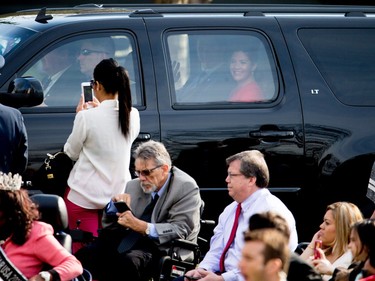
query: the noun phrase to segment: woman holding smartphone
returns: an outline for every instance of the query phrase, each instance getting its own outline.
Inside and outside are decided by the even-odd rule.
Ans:
[[[64,151],[70,158],[76,162],[68,178],[68,187],[64,198],[67,206],[69,219],[69,228],[76,229],[76,221],[80,221],[79,228],[84,231],[88,231],[97,237],[97,231],[100,227],[102,211],[105,206],[113,196],[124,192],[126,182],[131,179],[129,168],[131,155],[131,147],[140,130],[140,120],[138,110],[132,107],[129,77],[124,68],[111,58],[103,60],[95,67],[91,84],[95,97],[93,102],[85,103],[82,95],[80,102],[77,107],[77,112],[72,131],[64,147]],[[73,252],[75,253],[81,246],[75,242]],[[89,104],[93,107],[87,110]]]
[[[323,221],[318,232],[316,232],[308,246],[301,255],[301,257],[313,265],[317,272],[321,274],[324,281],[330,280],[336,267],[341,267],[347,268],[353,262],[353,256],[348,246],[351,226],[355,223],[363,220],[362,213],[356,205],[349,202],[343,202],[339,201],[327,206]],[[320,240],[321,248],[315,249],[317,239]]]

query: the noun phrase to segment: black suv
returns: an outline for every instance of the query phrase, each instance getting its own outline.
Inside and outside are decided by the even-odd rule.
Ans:
[[[32,182],[34,171],[39,168],[47,153],[60,151],[71,131],[76,105],[80,95],[82,78],[78,75],[70,75],[57,92],[49,94],[51,88],[43,83],[49,71],[47,57],[62,58],[60,71],[72,74],[74,69],[82,70],[83,60],[93,58],[97,50],[82,47],[86,40],[111,40],[112,50],[108,52],[128,70],[132,83],[133,104],[141,113],[141,132],[136,143],[152,139],[162,141],[170,152],[175,165],[192,175],[197,181],[206,204],[205,216],[214,220],[231,200],[227,193],[225,179],[227,175],[225,159],[232,154],[249,149],[258,149],[264,153],[270,169],[271,180],[269,188],[286,203],[295,215],[301,240],[310,239],[320,223],[328,203],[340,200],[350,200],[364,209],[368,204],[366,193],[370,171],[375,158],[375,8],[360,6],[217,5],[165,5],[131,6],[84,5],[65,9],[30,10],[4,15],[0,18],[0,52],[5,60],[0,72],[0,91],[7,92],[11,81],[18,77],[31,76],[39,80],[44,88],[45,99],[42,105],[19,108],[24,116],[29,136],[29,164],[24,179]],[[251,64],[251,80],[257,84],[258,98],[233,99],[232,94],[240,85],[237,78],[246,64]],[[244,47],[252,54],[250,60],[234,56]],[[188,88],[201,78],[207,78],[205,83],[192,90]],[[203,72],[213,72],[219,70],[208,79]]]

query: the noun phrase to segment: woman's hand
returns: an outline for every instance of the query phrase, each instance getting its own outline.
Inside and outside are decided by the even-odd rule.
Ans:
[[[315,241],[320,239],[320,229],[319,231],[315,233],[312,239],[312,240],[309,245],[310,246],[313,248],[315,247]]]
[[[33,276],[29,279],[27,280],[29,281],[44,281],[46,280],[39,275],[41,274],[38,274]],[[51,275],[50,280],[52,281],[52,277]]]
[[[334,268],[330,262],[327,259],[322,249],[317,249],[318,253],[319,251],[320,258],[318,259],[313,259],[312,262],[313,266],[314,266],[318,273],[328,275],[332,275],[334,270]]]
[[[76,108],[76,113],[78,113],[80,111],[85,109],[84,106],[84,96],[85,95],[81,94],[81,97],[78,104]]]
[[[93,101],[87,102],[85,104],[84,99],[84,95],[82,94],[81,93],[81,97],[79,102],[76,108],[76,113],[77,113],[82,110],[85,110],[90,108],[97,107],[100,103],[98,99],[94,96]]]
[[[301,256],[301,258],[311,264],[311,260],[313,259],[315,243],[316,240],[320,238],[320,229],[319,231],[315,233],[311,241],[300,256]]]

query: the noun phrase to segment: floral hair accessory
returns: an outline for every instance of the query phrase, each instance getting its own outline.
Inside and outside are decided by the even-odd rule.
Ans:
[[[22,180],[22,176],[21,176],[18,174],[11,175],[13,174],[11,173],[5,174],[2,172],[0,172],[0,190],[4,190],[15,191],[20,189],[21,188]]]

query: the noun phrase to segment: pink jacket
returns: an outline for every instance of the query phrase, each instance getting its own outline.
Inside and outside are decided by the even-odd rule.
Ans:
[[[33,223],[30,235],[27,241],[21,246],[13,243],[9,238],[2,246],[9,260],[28,278],[38,274],[42,269],[45,264],[49,264],[59,274],[61,281],[68,281],[82,274],[83,269],[81,263],[58,242],[53,235],[53,230],[52,226],[43,222],[35,221]]]

